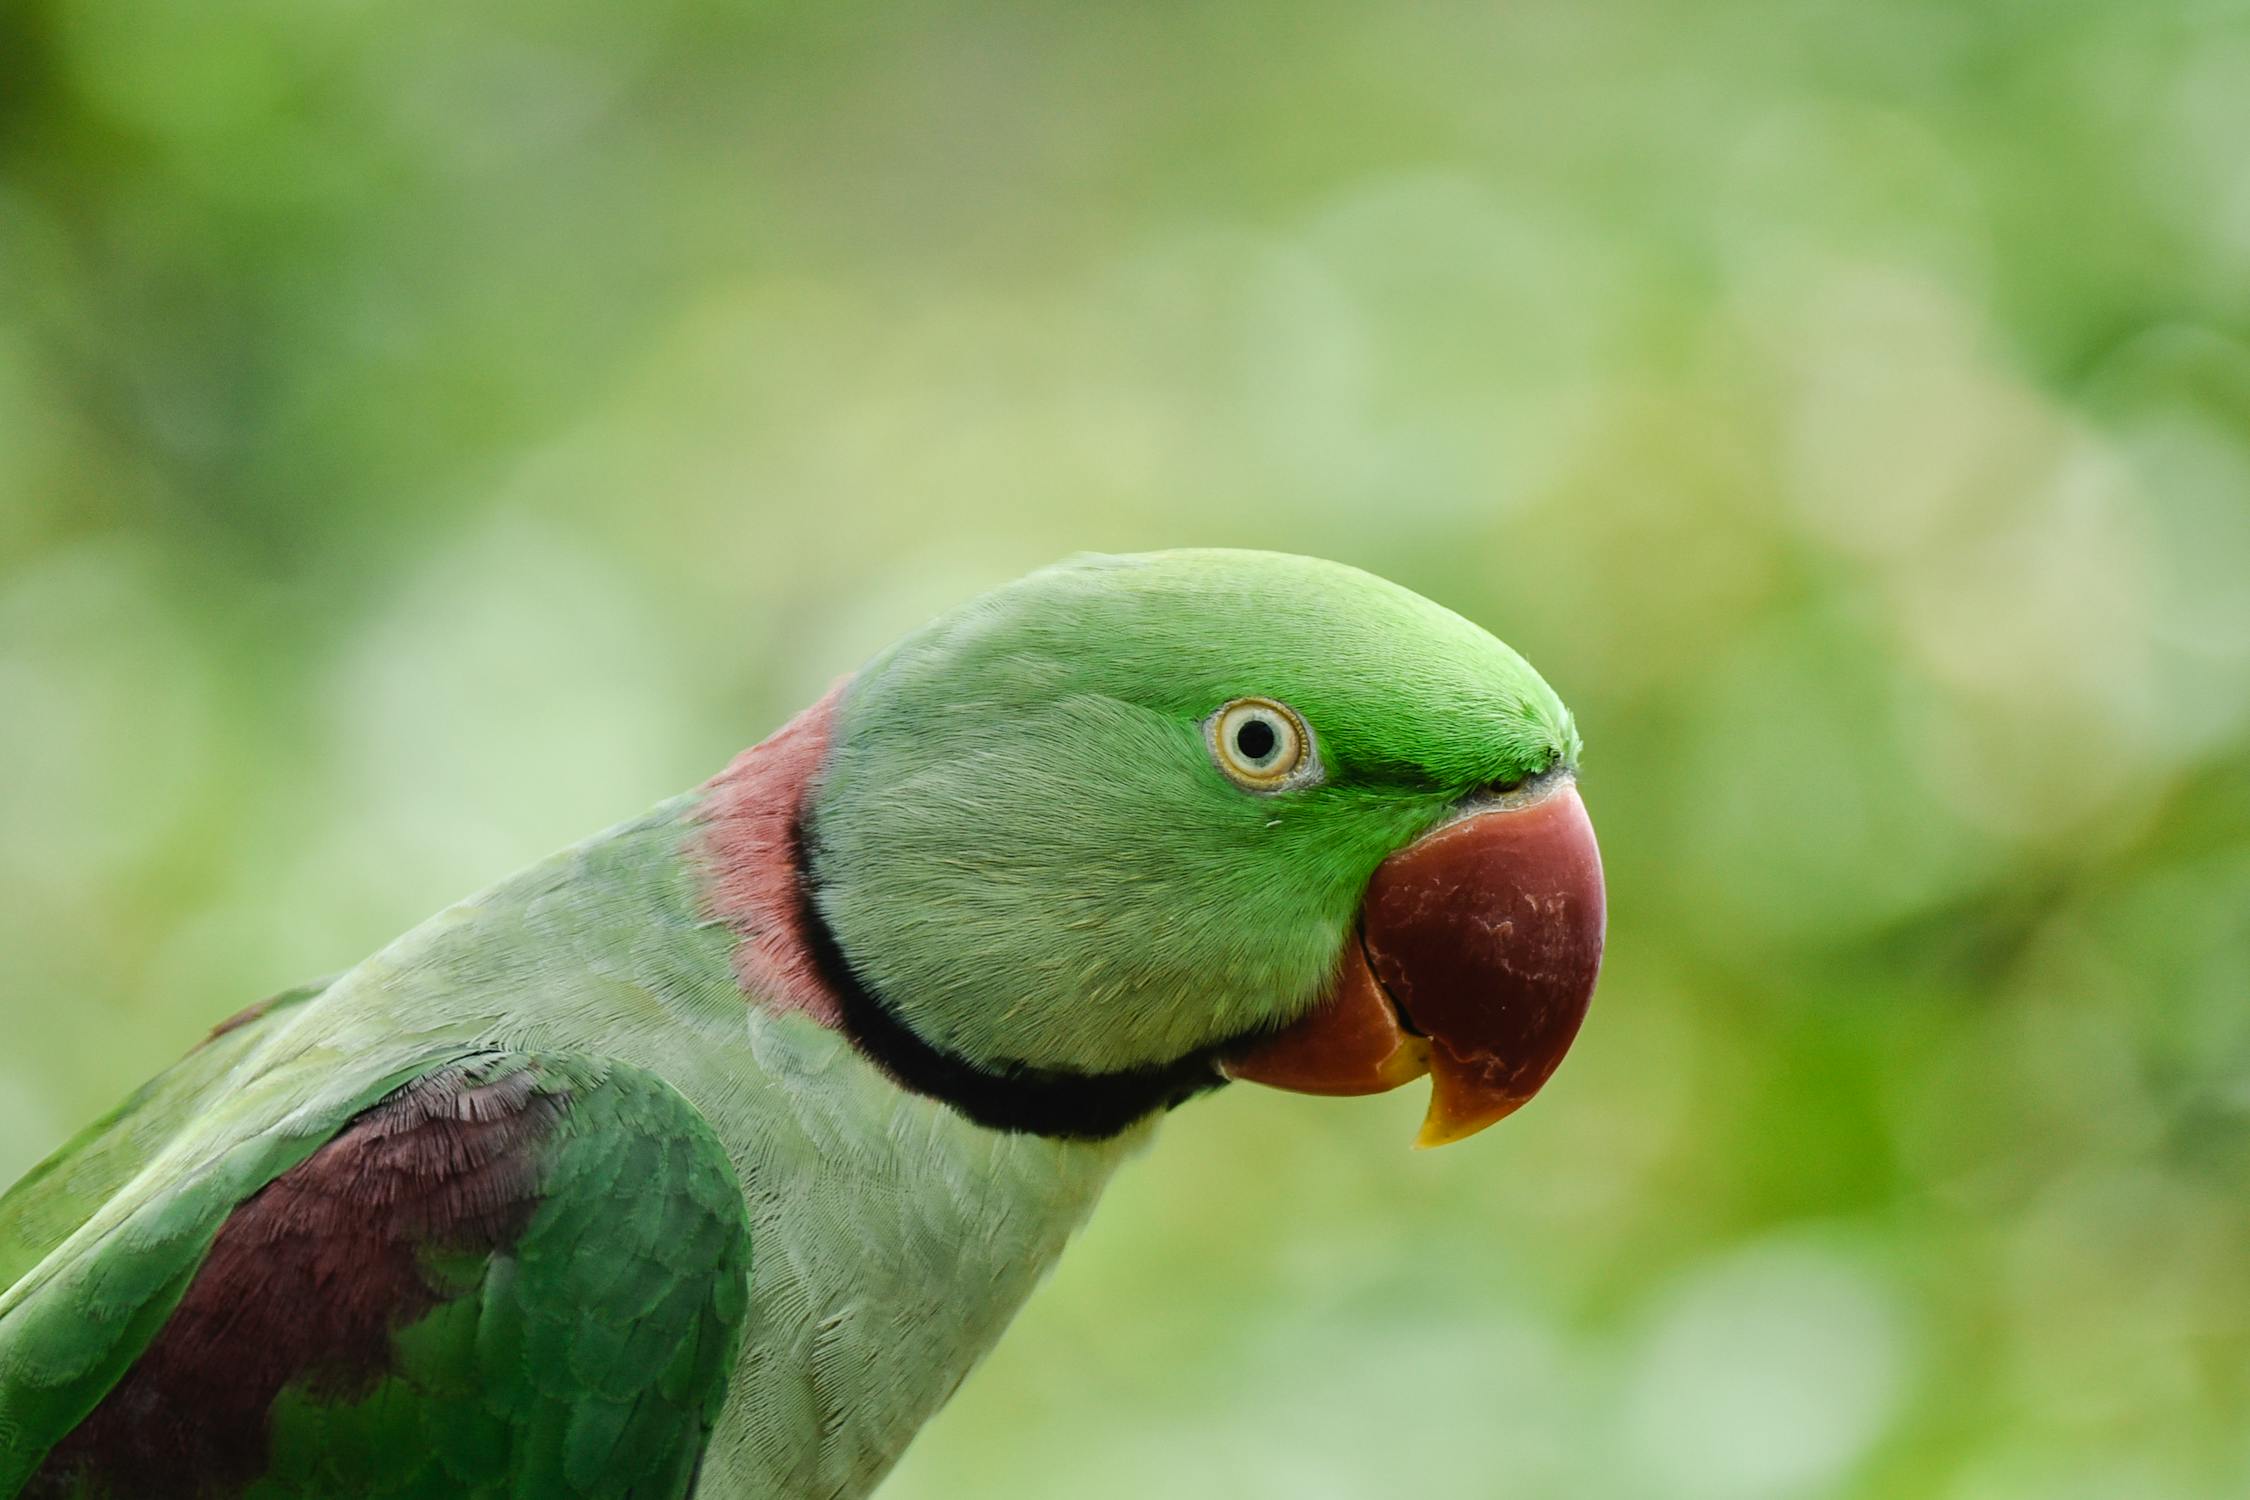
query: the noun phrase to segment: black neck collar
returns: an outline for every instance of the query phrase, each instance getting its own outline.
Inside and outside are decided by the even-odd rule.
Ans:
[[[1228,1039],[1171,1062],[1096,1073],[1042,1067],[1023,1062],[978,1063],[930,1044],[908,1027],[882,998],[859,980],[819,906],[812,836],[802,813],[792,829],[801,926],[814,968],[838,999],[843,1028],[856,1045],[904,1087],[944,1103],[976,1123],[992,1129],[1076,1140],[1113,1138],[1148,1116],[1224,1084],[1217,1061],[1241,1039]]]

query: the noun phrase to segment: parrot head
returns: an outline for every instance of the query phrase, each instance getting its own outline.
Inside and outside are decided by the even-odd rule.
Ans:
[[[1508,1114],[1543,1085],[1576,1034],[1597,977],[1606,917],[1598,851],[1574,781],[1580,740],[1559,698],[1519,655],[1479,627],[1407,590],[1343,565],[1265,552],[1192,551],[1072,560],[981,596],[898,643],[851,680],[799,830],[805,897],[828,966],[849,992],[852,1025],[908,1083],[943,1088],[998,1123],[1099,1136],[1231,1076],[1315,1093],[1369,1093],[1431,1075],[1432,1103],[1419,1144],[1455,1141]]]

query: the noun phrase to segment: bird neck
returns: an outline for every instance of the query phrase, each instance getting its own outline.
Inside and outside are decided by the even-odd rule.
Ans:
[[[902,1019],[899,1010],[864,979],[821,912],[813,796],[848,678],[766,740],[746,751],[705,787],[703,853],[712,913],[737,933],[734,968],[746,996],[773,1009],[802,1012],[847,1036],[859,1051],[904,1088],[936,1099],[986,1128],[1066,1139],[1105,1140],[1224,1081],[1217,1065],[1223,1043],[1166,1063],[1093,1072],[969,1058],[935,1046]]]
[[[799,867],[799,823],[829,746],[839,703],[851,680],[846,678],[770,736],[744,752],[702,787],[700,855],[710,913],[738,935],[733,964],[742,989],[751,1002],[774,1010],[804,1013],[832,1029],[844,1029],[842,1000],[816,962],[806,925]]]

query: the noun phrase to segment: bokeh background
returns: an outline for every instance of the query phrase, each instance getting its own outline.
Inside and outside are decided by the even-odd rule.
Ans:
[[[1410,1155],[1415,1098],[1333,1105],[1240,1088],[1180,1113],[885,1495],[2129,1500],[2250,1494],[2250,14],[2227,0],[1892,0],[785,6],[700,0],[472,0],[456,6],[21,0],[0,15],[0,1180],[247,1000],[349,962],[439,905],[704,776],[894,634],[974,590],[1075,550],[1241,543],[1340,556],[1455,605],[1525,650],[1577,710],[1613,885],[1612,967],[1577,1052],[1535,1107],[1467,1148]]]

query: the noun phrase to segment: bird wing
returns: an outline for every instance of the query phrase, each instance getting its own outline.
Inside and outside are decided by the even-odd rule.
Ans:
[[[204,1041],[39,1163],[0,1197],[0,1288],[5,1288],[37,1264],[131,1179],[183,1125],[192,1120],[240,1061],[282,1024],[282,1019],[327,989],[334,976],[278,993],[220,1024]]]
[[[655,1074],[598,1058],[458,1048],[380,1071],[253,1134],[171,1154],[132,1181],[0,1298],[0,1495],[125,1500],[395,1496],[675,1497],[685,1495],[723,1402],[748,1304],[750,1231],[739,1179],[710,1125]]]

